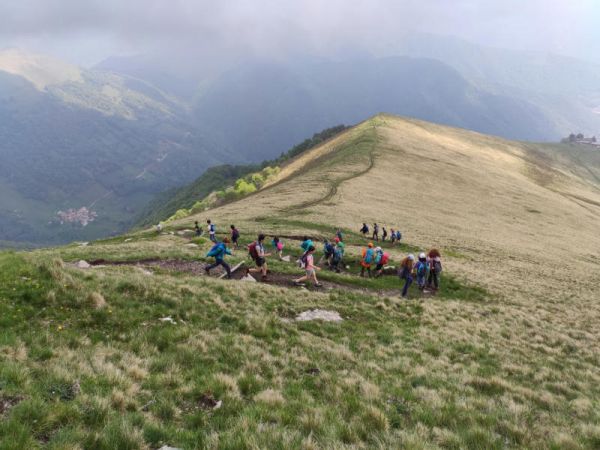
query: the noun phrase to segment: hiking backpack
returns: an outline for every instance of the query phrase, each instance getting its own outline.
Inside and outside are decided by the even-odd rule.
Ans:
[[[218,244],[214,244],[207,254],[207,257],[214,257],[218,256],[221,252],[221,245],[219,242]]]
[[[308,252],[305,252],[298,261],[298,264],[300,268],[306,268],[307,264],[307,260]]]
[[[436,274],[440,274],[441,273],[443,269],[442,266],[441,261],[434,261],[433,267]]]
[[[383,254],[380,252],[376,252],[374,260],[375,265],[376,264],[380,264],[381,260],[382,260]]]
[[[333,254],[333,262],[336,263],[342,260],[343,253],[341,249],[338,247],[336,247]]]
[[[253,260],[256,260],[258,257],[258,253],[256,249],[257,243],[258,242],[254,242],[248,245],[248,252],[250,256]]]
[[[384,265],[388,263],[389,259],[389,253],[385,252],[384,252],[381,259],[380,263]]]
[[[373,253],[374,253],[372,249],[367,249],[365,252],[363,260],[366,264],[371,264],[373,261]]]

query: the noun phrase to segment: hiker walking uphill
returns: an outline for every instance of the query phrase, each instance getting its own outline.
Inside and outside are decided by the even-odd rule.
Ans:
[[[312,280],[314,284],[317,288],[322,286],[318,281],[316,274],[316,271],[321,269],[314,265],[314,254],[315,248],[314,246],[310,246],[300,259],[301,263],[301,267],[305,269],[306,274],[302,277],[298,279],[294,280],[294,284],[298,285],[302,285],[304,281]]]
[[[440,275],[442,271],[441,255],[438,249],[433,248],[427,253],[427,258],[429,273],[427,280],[427,287],[435,293],[439,288],[439,283]]]
[[[363,223],[363,224],[360,230],[359,230],[362,235],[366,238],[369,232],[369,228],[366,223]]]
[[[362,254],[361,264],[361,268],[360,277],[364,277],[365,270],[367,271],[369,278],[372,276],[371,270],[371,266],[374,260],[375,254],[373,247],[373,243],[369,243],[367,248],[363,249]]]
[[[382,227],[382,241],[383,243],[386,239],[388,235],[388,233],[385,227],[386,226]]]
[[[410,254],[402,260],[400,266],[400,272],[399,274],[401,279],[404,279],[404,285],[402,291],[402,297],[406,298],[408,295],[408,290],[413,281],[412,275],[415,257],[411,254]]]
[[[216,228],[214,224],[212,224],[210,218],[207,222],[209,234],[209,238],[212,242],[217,243],[216,236]]]
[[[231,241],[237,250],[238,246],[239,247],[238,243],[240,235],[240,234],[237,228],[236,228],[234,224],[230,225],[231,233]]]
[[[210,275],[210,270],[218,266],[222,266],[226,271],[228,279],[231,279],[231,271],[230,266],[224,261],[225,255],[232,255],[231,251],[227,247],[228,242],[229,244],[229,239],[225,238],[222,242],[215,244],[207,254],[206,257],[215,257],[215,263],[204,268],[207,275]]]
[[[392,227],[390,230],[390,241],[392,245],[395,243],[396,237],[395,231]]]
[[[340,240],[339,241],[343,242],[343,233],[341,229],[342,228],[338,228],[336,232],[336,238]]]
[[[373,228],[373,232],[372,239],[376,241],[379,241],[379,227],[377,223],[374,223]]]
[[[265,235],[260,233],[256,242],[251,243],[248,247],[249,254],[253,260],[257,268],[250,268],[246,270],[246,276],[250,273],[254,273],[261,272],[261,281],[267,281],[267,275],[268,269],[266,261],[266,257],[271,255],[269,253],[265,253],[264,245]]]
[[[198,221],[195,221],[194,224],[194,228],[196,237],[200,237],[202,234],[202,230],[200,226],[199,225]]]

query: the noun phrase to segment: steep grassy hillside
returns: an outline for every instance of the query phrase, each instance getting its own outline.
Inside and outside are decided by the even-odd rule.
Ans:
[[[596,448],[600,443],[599,389],[600,241],[597,230],[600,211],[599,154],[577,147],[522,144],[412,120],[380,115],[293,159],[269,186],[239,201],[171,225],[161,233],[150,230],[103,241],[27,253],[0,253],[0,438],[3,448],[158,448],[165,444],[183,448]],[[244,241],[230,262],[247,261],[244,246],[259,230],[282,236],[292,260],[299,255],[297,235],[327,238],[341,225],[347,244],[346,266],[341,274],[320,270],[323,288],[297,288],[290,281],[299,274],[297,266],[270,257],[271,280],[265,284],[218,280],[202,271],[209,243],[186,232],[194,219],[205,220],[209,214],[222,233],[232,221],[240,227]],[[399,297],[400,281],[394,275],[371,280],[356,277],[358,256],[366,241],[356,232],[362,221],[377,222],[402,229],[405,241],[399,246],[384,245],[395,263],[408,252],[437,246],[443,254],[444,270],[438,296],[421,296],[413,289],[406,301]],[[342,322],[296,321],[297,315],[316,308],[340,313]],[[82,258],[95,265],[81,269],[74,264]]]
[[[260,164],[252,164],[232,166],[226,165],[211,167],[204,173],[190,184],[161,193],[144,208],[136,220],[136,226],[146,226],[158,223],[171,217],[179,210],[192,208],[194,204],[202,200],[214,191],[220,191],[232,185],[239,179],[259,171],[266,166],[278,167],[287,163],[293,158],[315,147],[325,141],[344,131],[347,127],[343,125],[338,125],[321,131],[306,139],[275,159],[264,161]]]
[[[232,160],[232,156],[187,121],[187,111],[183,103],[163,93],[146,82],[105,72],[84,70],[43,56],[11,50],[0,52],[0,241],[12,241],[18,244],[58,244],[78,239],[88,240],[124,231],[141,208],[158,193],[190,181],[208,167]],[[57,213],[89,209],[89,220],[64,222]]]

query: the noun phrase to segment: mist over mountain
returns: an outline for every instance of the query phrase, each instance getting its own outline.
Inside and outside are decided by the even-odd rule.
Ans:
[[[191,180],[211,165],[235,159],[223,147],[219,147],[187,120],[187,107],[180,101],[165,94],[145,81],[111,73],[86,70],[41,56],[15,50],[0,52],[0,236],[0,240],[17,242],[56,243],[77,239],[90,239],[121,231],[127,227],[131,216],[157,193]]]
[[[122,231],[156,194],[188,183],[216,164],[257,162],[277,156],[317,131],[341,123],[352,124],[382,111],[518,140],[555,141],[573,131],[594,135],[600,130],[600,72],[595,64],[564,57],[483,47],[457,39],[420,34],[408,36],[386,52],[399,56],[375,56],[357,49],[337,58],[307,55],[285,58],[242,58],[238,63],[226,58],[210,62],[160,54],[112,57],[88,70],[42,55],[12,49],[0,52],[0,186],[0,241],[50,243],[93,238]]]

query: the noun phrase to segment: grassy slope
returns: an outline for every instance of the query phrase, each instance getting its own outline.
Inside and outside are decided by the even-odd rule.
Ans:
[[[312,448],[369,447],[392,448],[593,448],[600,445],[598,331],[598,238],[594,233],[599,211],[588,201],[597,201],[598,186],[562,147],[541,150],[460,131],[380,115],[299,158],[286,167],[281,180],[251,197],[211,212],[221,231],[233,217],[246,238],[260,230],[287,235],[329,236],[338,224],[347,229],[349,261],[357,257],[362,241],[353,231],[367,218],[402,228],[409,245],[390,250],[395,261],[404,253],[437,244],[445,255],[446,268],[441,296],[423,301],[401,301],[387,280],[373,281],[323,274],[324,278],[364,290],[315,292],[221,281],[157,270],[150,276],[134,266],[111,266],[82,271],[60,262],[102,258],[116,260],[154,258],[198,259],[210,245],[192,249],[183,237],[145,232],[91,244],[0,256],[0,398],[20,400],[0,421],[0,448],[156,448],[165,443],[186,448]],[[340,324],[286,322],[279,320],[314,307],[337,310],[346,320]],[[224,403],[221,408],[210,412],[201,407],[208,393]],[[598,171],[595,155],[584,155],[591,171]],[[535,225],[537,239],[519,235]],[[277,271],[295,271],[291,265],[272,264]],[[159,321],[164,315],[175,318],[177,326]],[[579,234],[568,233],[576,216]],[[433,185],[423,182],[422,175],[439,180]],[[194,218],[173,226],[189,227]],[[534,157],[537,171],[526,162]],[[298,244],[286,238],[289,250]],[[573,192],[587,201],[570,199]],[[232,260],[246,258],[242,250]]]

